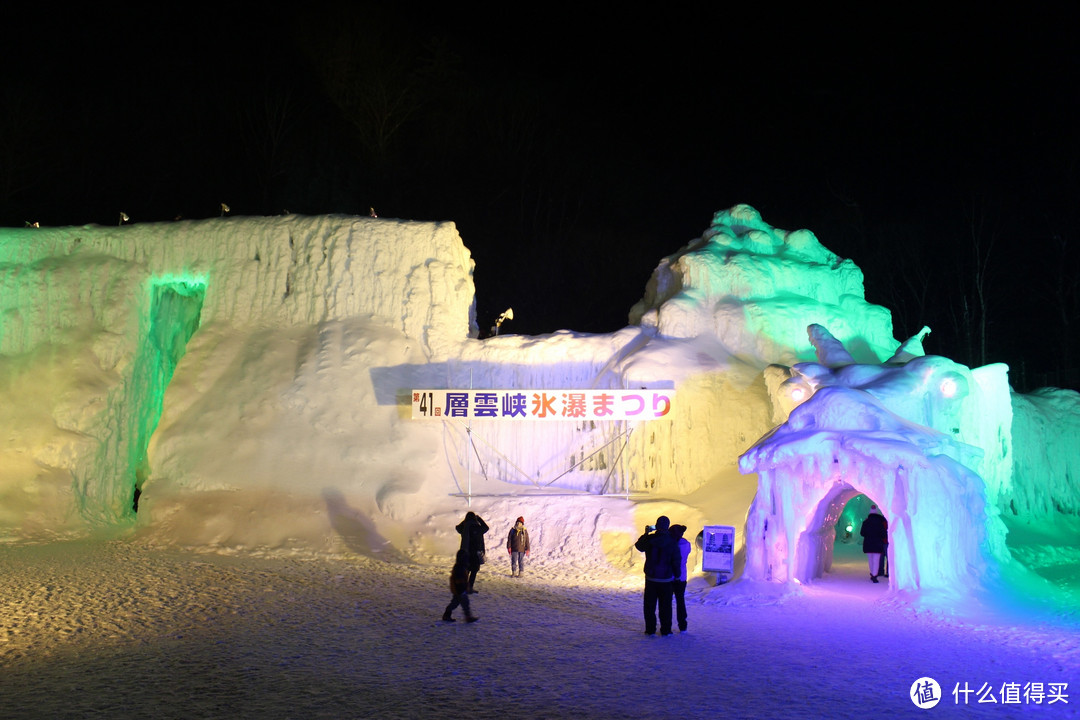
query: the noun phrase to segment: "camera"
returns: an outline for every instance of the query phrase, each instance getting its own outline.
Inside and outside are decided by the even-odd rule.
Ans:
[[[657,526],[653,525],[647,525],[645,529],[649,532],[655,532]]]

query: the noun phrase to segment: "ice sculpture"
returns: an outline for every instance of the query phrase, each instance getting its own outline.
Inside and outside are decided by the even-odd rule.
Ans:
[[[972,404],[964,402],[979,389],[968,369],[944,358],[919,355],[900,365],[852,365],[824,328],[812,325],[808,331],[819,351],[819,362],[795,365],[776,393],[780,402],[797,389],[805,395],[783,424],[771,431],[740,457],[740,470],[758,475],[758,492],[748,514],[746,576],[758,580],[809,582],[830,568],[837,519],[847,501],[861,493],[875,499],[890,522],[891,586],[903,590],[931,589],[955,594],[983,582],[987,570],[1010,560],[1004,542],[1006,532],[977,469],[984,451],[959,439]],[[907,353],[915,349],[917,339],[904,344]]]

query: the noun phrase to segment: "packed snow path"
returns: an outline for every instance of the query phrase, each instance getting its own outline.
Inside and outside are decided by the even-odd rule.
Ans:
[[[972,624],[883,601],[888,586],[871,584],[858,563],[843,566],[804,595],[779,603],[747,603],[719,589],[706,593],[700,577],[689,600],[690,632],[666,638],[644,636],[636,581],[534,574],[511,579],[505,558],[497,557],[481,571],[473,601],[480,623],[443,623],[448,568],[392,565],[364,559],[231,556],[186,553],[115,542],[6,547],[0,553],[4,589],[0,606],[0,718],[376,718],[463,717],[590,718],[845,718],[889,716],[1076,717],[1080,708],[1080,635],[1075,627]],[[1068,683],[1068,704],[979,705],[973,693],[968,708],[955,707],[951,692],[956,683],[979,687],[1031,682]],[[908,697],[911,684],[923,675],[937,679],[946,695],[936,709],[920,711]]]

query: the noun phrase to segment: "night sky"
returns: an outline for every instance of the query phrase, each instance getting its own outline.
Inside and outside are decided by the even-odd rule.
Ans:
[[[868,300],[891,308],[898,340],[931,325],[925,349],[973,366],[1006,361],[1018,390],[1046,384],[1080,387],[1080,114],[1080,63],[1069,13],[994,17],[905,14],[902,6],[868,6],[866,14],[801,14],[783,9],[683,11],[664,8],[589,14],[578,8],[392,11],[373,3],[314,4],[258,13],[170,11],[166,5],[110,17],[98,10],[36,19],[0,10],[5,37],[0,78],[0,225],[116,224],[122,210],[136,223],[219,216],[222,201],[237,215],[344,213],[455,222],[475,259],[478,320],[483,330],[508,306],[516,313],[503,332],[537,334],[563,329],[606,333],[622,327],[658,261],[705,231],[715,210],[746,202],[778,229],[810,228],[826,247],[862,267]]]

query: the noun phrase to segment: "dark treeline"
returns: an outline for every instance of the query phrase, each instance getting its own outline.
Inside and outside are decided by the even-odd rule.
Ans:
[[[797,29],[757,31],[727,13],[724,27],[675,18],[660,26],[645,14],[633,34],[613,34],[602,19],[573,25],[526,14],[499,27],[443,10],[412,17],[361,2],[328,9],[318,4],[258,18],[175,18],[165,25],[148,10],[128,17],[121,30],[98,17],[16,43],[20,64],[4,63],[0,78],[0,221],[5,225],[117,224],[122,211],[135,223],[215,216],[226,202],[234,215],[341,213],[455,222],[476,261],[477,311],[482,332],[508,306],[516,313],[503,332],[538,334],[563,329],[603,333],[622,327],[658,261],[707,229],[712,212],[745,201],[777,228],[811,228],[825,246],[864,269],[867,299],[892,309],[898,340],[931,326],[925,349],[972,366],[1005,361],[1018,390],[1047,385],[1080,387],[1080,266],[1078,201],[1077,60],[1043,33],[1036,53],[1004,53],[993,31],[957,36],[946,27],[824,42]],[[1009,27],[1012,43],[1023,39],[1024,28]]]

